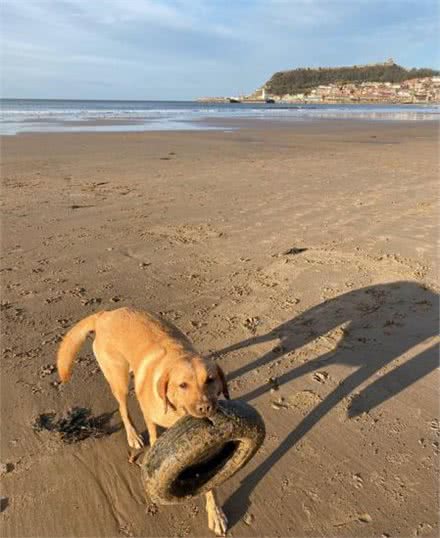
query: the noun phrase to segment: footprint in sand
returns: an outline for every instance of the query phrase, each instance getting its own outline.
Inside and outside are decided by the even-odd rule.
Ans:
[[[314,392],[310,390],[305,390],[297,393],[293,396],[288,399],[294,408],[295,407],[301,411],[306,412],[314,407],[322,401],[321,397]]]

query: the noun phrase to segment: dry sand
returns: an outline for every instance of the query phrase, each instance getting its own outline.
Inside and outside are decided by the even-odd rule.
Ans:
[[[219,489],[231,526],[230,536],[437,536],[438,473],[436,468],[439,445],[437,354],[438,312],[436,269],[437,128],[435,124],[320,121],[276,126],[250,124],[238,132],[24,135],[2,139],[3,220],[2,237],[2,415],[1,458],[1,535],[15,537],[209,536],[202,499],[183,506],[155,507],[143,496],[138,466],[129,464],[124,431],[67,445],[55,433],[33,431],[32,424],[39,413],[64,412],[73,405],[91,409],[94,415],[113,412],[117,407],[88,346],[81,352],[70,384],[59,387],[53,367],[58,339],[73,322],[96,310],[128,305],[160,312],[187,333],[203,353],[215,353],[228,373],[232,396],[250,401],[264,416],[268,433],[264,448],[245,469]],[[143,429],[140,413],[132,394],[130,404],[137,425]],[[111,424],[121,423],[116,413]]]

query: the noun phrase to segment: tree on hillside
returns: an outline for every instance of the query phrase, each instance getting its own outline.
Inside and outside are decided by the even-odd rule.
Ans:
[[[396,64],[388,62],[384,64],[375,64],[371,65],[333,68],[299,68],[294,70],[277,72],[271,78],[265,85],[266,89],[272,94],[280,96],[286,94],[304,93],[315,87],[320,85],[371,82],[385,82],[398,83],[409,79],[435,76],[440,75],[440,71],[425,68],[417,69],[415,68],[408,70]]]

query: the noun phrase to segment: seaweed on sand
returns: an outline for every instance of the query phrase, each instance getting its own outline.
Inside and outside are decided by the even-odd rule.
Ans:
[[[65,416],[58,418],[55,413],[44,413],[39,415],[33,423],[33,429],[38,432],[45,430],[59,434],[62,441],[69,444],[79,442],[89,438],[100,438],[112,434],[120,428],[109,424],[114,413],[107,413],[94,417],[90,409],[78,407],[73,407],[66,412]]]

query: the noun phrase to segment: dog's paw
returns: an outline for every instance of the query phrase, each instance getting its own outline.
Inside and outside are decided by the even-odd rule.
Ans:
[[[213,531],[217,536],[226,536],[227,527],[228,523],[226,516],[221,508],[217,506],[212,506],[208,513],[208,523],[209,529]]]
[[[131,448],[136,449],[141,449],[144,445],[144,443],[140,435],[133,429],[132,431],[127,433],[127,438],[128,444]]]

